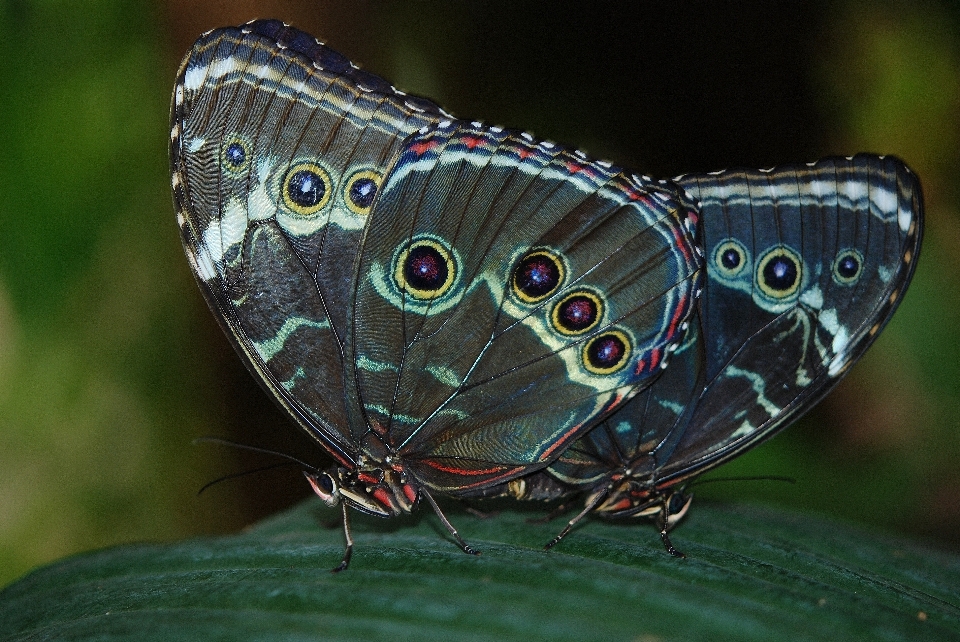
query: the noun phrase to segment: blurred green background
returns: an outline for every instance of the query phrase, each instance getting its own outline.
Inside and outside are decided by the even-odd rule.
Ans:
[[[285,420],[242,367],[202,300],[182,255],[169,192],[167,154],[169,96],[179,60],[201,31],[258,17],[279,17],[313,34],[402,89],[429,96],[456,115],[525,129],[656,176],[734,166],[762,167],[860,151],[897,154],[921,176],[927,204],[927,232],[916,277],[900,310],[874,347],[832,395],[783,435],[719,470],[718,475],[775,474],[795,476],[797,485],[756,482],[708,485],[697,494],[794,506],[905,534],[960,552],[960,322],[960,94],[960,5],[940,2],[721,2],[678,8],[674,2],[301,2],[287,1],[1,0],[0,5],[0,453],[0,585],[65,554],[131,540],[165,540],[233,530],[308,495],[300,473],[287,469],[220,484],[198,497],[197,490],[209,480],[269,461],[190,441],[197,436],[216,435],[298,454],[322,466],[324,460]]]

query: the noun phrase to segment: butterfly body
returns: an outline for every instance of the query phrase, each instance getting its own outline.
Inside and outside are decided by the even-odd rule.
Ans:
[[[201,38],[183,61],[174,94],[171,142],[173,188],[185,251],[209,304],[248,367],[294,421],[337,462],[333,469],[305,471],[313,489],[326,502],[346,506],[383,517],[408,512],[434,491],[457,496],[504,485],[517,476],[547,466],[597,419],[655,381],[672,350],[683,340],[700,286],[702,258],[695,242],[696,217],[674,189],[524,133],[453,119],[430,102],[405,96],[380,79],[360,71],[309,36],[275,21],[213,31]]]

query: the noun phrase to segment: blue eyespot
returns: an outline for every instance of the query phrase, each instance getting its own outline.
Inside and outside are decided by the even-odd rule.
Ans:
[[[305,208],[314,206],[319,203],[325,194],[325,186],[323,182],[317,174],[308,170],[302,170],[293,174],[289,180],[287,186],[287,194],[290,199],[298,205]]]
[[[850,285],[857,282],[862,272],[863,264],[863,258],[859,251],[853,249],[849,249],[839,253],[834,263],[833,268],[834,279],[841,285]]]
[[[763,282],[771,289],[781,292],[787,291],[793,288],[797,281],[798,271],[796,263],[789,258],[784,256],[779,256],[767,261],[764,265],[762,275]]]
[[[350,198],[353,203],[361,208],[368,208],[372,203],[376,194],[376,185],[373,180],[367,178],[355,181],[350,189]]]
[[[420,300],[436,299],[447,293],[455,282],[457,267],[450,250],[435,239],[422,239],[413,242],[399,254],[394,270],[394,279],[401,290]]]
[[[763,255],[758,264],[755,277],[760,290],[769,297],[780,300],[793,296],[799,289],[802,278],[802,264],[799,256],[791,249],[785,246],[776,246]]]
[[[746,248],[738,241],[730,239],[719,244],[713,252],[713,267],[718,276],[727,279],[734,279],[744,272],[748,262],[748,257]]]
[[[428,246],[419,246],[410,249],[404,267],[404,275],[407,282],[415,289],[429,291],[437,290],[446,282],[448,275],[447,263],[443,255],[435,248]]]
[[[737,250],[733,248],[729,248],[721,254],[721,264],[727,269],[732,271],[741,266],[743,258]]]
[[[243,146],[236,142],[232,142],[226,149],[225,156],[228,164],[235,168],[242,166],[246,161],[246,151]]]
[[[330,193],[330,177],[324,169],[313,163],[300,163],[290,168],[283,182],[282,189],[282,197],[287,206],[296,213],[303,215],[309,215],[318,211],[329,201]]]
[[[564,267],[558,256],[546,250],[538,250],[528,254],[522,258],[514,271],[513,280],[513,286],[514,292],[518,298],[527,303],[535,303],[548,297],[558,288],[564,277]]]
[[[583,349],[583,362],[586,369],[595,374],[611,374],[623,368],[628,361],[631,349],[629,339],[625,333],[618,330],[613,330],[602,333],[590,340]]]
[[[569,335],[578,335],[589,331],[599,323],[602,316],[603,308],[600,298],[591,291],[581,290],[567,295],[554,306],[551,317],[553,327],[562,334]]]
[[[229,142],[222,148],[221,155],[221,164],[226,171],[236,174],[246,169],[249,164],[249,150],[247,142],[239,136],[235,136],[229,139]]]
[[[369,213],[377,194],[382,178],[378,173],[372,171],[364,170],[355,173],[346,181],[344,191],[344,199],[348,208],[356,214],[365,215]]]

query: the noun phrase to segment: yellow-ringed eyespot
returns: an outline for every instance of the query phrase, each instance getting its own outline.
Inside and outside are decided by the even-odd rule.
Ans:
[[[776,246],[765,253],[758,262],[755,274],[756,283],[763,294],[774,299],[785,299],[797,293],[802,280],[802,261],[796,252],[785,246]]]
[[[584,345],[582,353],[583,364],[589,372],[600,375],[608,375],[619,371],[628,363],[631,351],[631,343],[627,334],[619,330],[614,329],[602,333],[592,338]]]
[[[243,138],[239,136],[234,136],[225,140],[225,144],[221,149],[221,166],[228,172],[236,174],[244,171],[249,166],[250,154],[248,142]]]
[[[566,335],[578,335],[589,331],[599,323],[603,314],[603,305],[599,296],[589,290],[578,290],[566,296],[555,305],[551,314],[552,325],[559,332]]]
[[[346,205],[353,212],[359,215],[367,215],[374,201],[382,180],[380,173],[369,170],[360,170],[351,175],[344,184],[343,194]]]
[[[713,265],[719,276],[729,279],[735,278],[742,273],[748,262],[748,254],[746,248],[738,241],[731,239],[719,244],[716,248],[713,254]]]
[[[862,272],[863,262],[862,254],[857,249],[848,249],[839,253],[833,265],[833,275],[836,282],[842,285],[851,285],[857,282]]]
[[[429,300],[439,298],[448,292],[456,279],[457,267],[451,251],[436,239],[424,238],[412,242],[399,253],[394,270],[394,278],[397,285],[401,290],[420,300]]]
[[[315,163],[303,162],[294,165],[288,170],[283,180],[281,189],[283,201],[289,209],[298,214],[306,216],[314,214],[326,205],[330,198],[331,188],[331,180],[327,171]]]
[[[527,303],[536,303],[550,296],[563,282],[565,271],[563,264],[559,257],[550,251],[540,249],[530,252],[521,259],[514,271],[513,278],[513,291],[518,298]]]

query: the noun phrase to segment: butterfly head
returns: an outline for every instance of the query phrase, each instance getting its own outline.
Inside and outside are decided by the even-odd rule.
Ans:
[[[316,472],[303,471],[305,476],[317,496],[326,504],[332,507],[338,505],[341,501],[361,512],[382,517],[388,517],[412,512],[419,500],[419,489],[404,473],[401,466],[362,466],[355,469],[340,467],[328,471]]]
[[[647,480],[642,481],[634,477],[626,476],[608,492],[606,496],[593,510],[602,517],[613,518],[638,517],[651,517],[665,522],[666,530],[670,529],[686,515],[692,502],[693,496],[686,493],[684,487],[663,489],[654,489]],[[595,501],[595,497],[589,497],[588,502]]]

